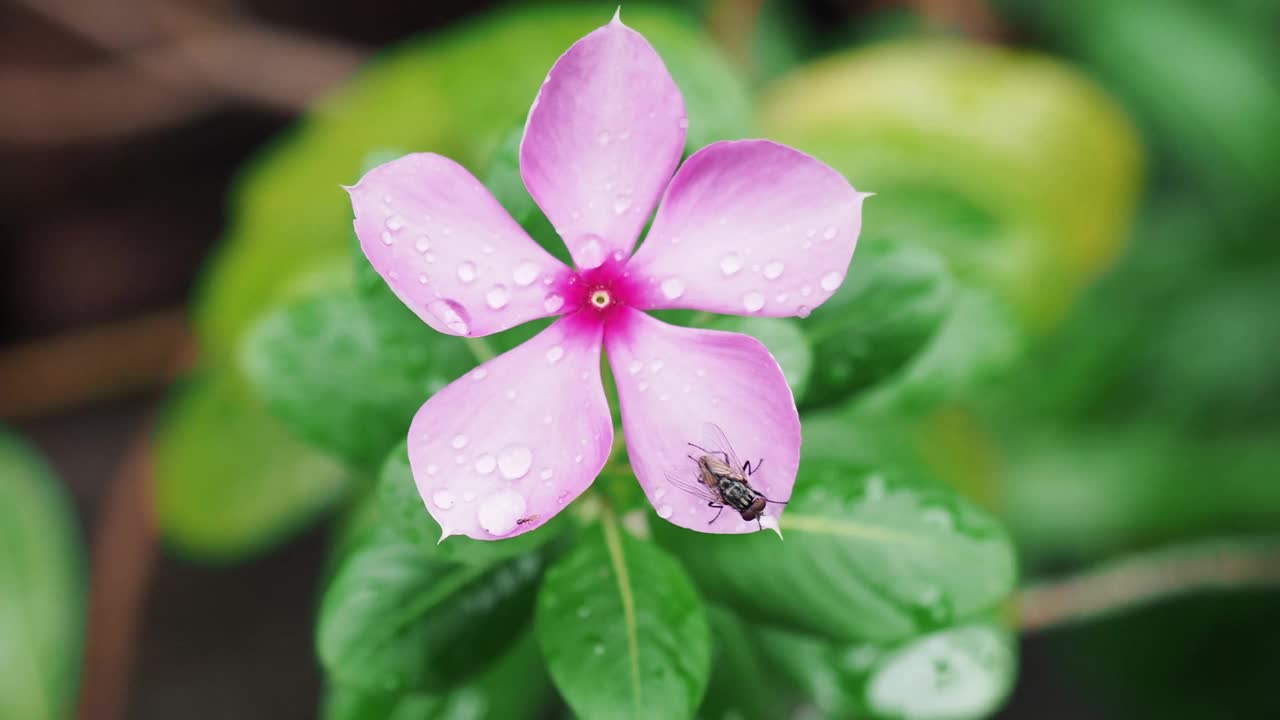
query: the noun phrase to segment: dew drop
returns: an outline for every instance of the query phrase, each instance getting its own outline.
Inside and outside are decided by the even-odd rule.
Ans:
[[[609,143],[611,138],[610,133],[606,130],[602,130],[597,137],[598,144],[602,147],[607,146]]]
[[[486,301],[489,307],[496,310],[503,308],[508,304],[510,297],[510,293],[506,286],[499,284],[490,288],[486,293]]]
[[[492,472],[496,467],[497,463],[495,457],[489,454],[485,454],[478,457],[474,464],[474,468],[477,473],[482,475],[486,475]]]
[[[636,375],[642,371],[644,365],[643,362],[637,359],[632,361],[631,362],[628,367],[628,371],[632,376]]]
[[[594,654],[597,656],[603,656],[605,652],[605,647],[601,644],[596,644],[593,649]]]
[[[843,278],[838,272],[830,272],[822,277],[820,284],[823,290],[830,292],[836,290],[839,286]]]
[[[581,463],[583,459],[583,455],[579,454],[576,454],[574,458],[574,462],[577,463]]]
[[[680,297],[684,292],[684,285],[682,281],[677,278],[668,278],[661,283],[661,290],[664,296],[669,300],[674,300]]]
[[[673,513],[673,509],[671,505],[665,504],[658,508],[657,513],[660,518],[666,519],[670,518]]]
[[[438,471],[438,466],[433,464],[427,466],[426,471],[428,475],[435,475]]]
[[[505,535],[509,533],[516,527],[518,519],[524,516],[527,507],[525,498],[513,490],[501,490],[489,496],[482,502],[477,510],[477,519],[482,528],[491,534],[497,536]]]
[[[453,493],[448,490],[441,490],[434,493],[432,498],[435,505],[442,509],[451,509],[455,503],[455,497]]]
[[[650,363],[650,372],[654,374],[659,373],[665,364],[661,359],[657,359]]]
[[[779,261],[773,261],[763,267],[763,276],[767,279],[771,280],[776,279],[782,275],[784,268],[784,264]]]
[[[639,391],[643,392],[647,390],[649,386],[648,382],[642,381],[638,383],[638,387]]]
[[[480,367],[473,371],[471,375],[473,381],[479,381],[485,379],[488,375],[488,371],[485,367]]]
[[[543,468],[539,474],[540,478],[544,480],[550,480],[553,476],[553,472],[551,468]]]
[[[632,205],[632,201],[630,197],[625,195],[620,195],[614,200],[613,207],[615,214],[621,215],[628,211]]]
[[[654,498],[659,500],[663,498],[666,494],[666,488],[660,487],[655,490],[654,494]]]
[[[564,301],[563,297],[556,293],[549,293],[544,300],[544,310],[549,313],[553,313],[558,311],[564,305]]]
[[[762,293],[753,291],[746,294],[743,299],[744,308],[749,312],[756,312],[762,309],[765,303],[765,298]]]
[[[418,282],[423,285],[428,284],[429,280],[428,276],[424,274],[420,274],[418,277]]]
[[[546,352],[546,357],[549,363],[556,363],[563,357],[564,351],[562,347],[558,345],[555,345]]]
[[[719,263],[720,269],[725,276],[732,276],[741,270],[744,262],[742,257],[736,253],[730,253],[722,258]]]
[[[458,434],[451,440],[451,446],[455,449],[462,449],[468,444],[469,438],[464,434]]]
[[[788,300],[790,296],[786,293],[781,293],[776,296],[776,302],[780,304],[785,304]]]
[[[833,240],[836,236],[838,231],[835,226],[829,226],[824,230],[823,235],[824,239],[829,240]]]
[[[381,234],[381,239],[384,245],[391,246],[389,245],[393,244],[395,239],[391,232],[387,231],[383,231]]]
[[[462,306],[452,300],[438,299],[429,303],[425,309],[444,324],[451,331],[460,335],[467,335],[470,330],[465,311]]]
[[[539,268],[534,262],[524,262],[517,266],[513,272],[513,280],[516,285],[523,287],[530,285],[537,279]]]
[[[808,285],[804,285],[800,291],[801,295],[807,297],[811,295],[813,291],[812,287]]]
[[[804,305],[799,305],[796,310],[797,316],[801,318],[807,318],[811,311],[811,307]]]
[[[419,253],[426,253],[431,247],[429,238],[424,235],[417,238],[415,242],[415,247]]]
[[[470,283],[474,281],[477,275],[476,266],[471,261],[465,261],[457,268],[457,274],[460,281],[464,283]]]
[[[514,444],[503,448],[498,454],[498,466],[501,473],[506,479],[512,480],[524,477],[529,471],[532,461],[532,453],[530,449],[522,445]]]
[[[386,227],[389,231],[396,232],[405,227],[406,223],[405,219],[398,215],[392,215],[386,219],[385,224]]]
[[[436,259],[435,255],[433,253],[427,252],[424,256],[425,261],[428,263],[434,263]]]

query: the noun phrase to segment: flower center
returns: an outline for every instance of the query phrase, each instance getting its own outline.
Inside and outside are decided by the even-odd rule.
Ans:
[[[591,293],[590,298],[590,303],[598,309],[606,309],[612,302],[612,298],[608,290],[603,288],[598,288]]]

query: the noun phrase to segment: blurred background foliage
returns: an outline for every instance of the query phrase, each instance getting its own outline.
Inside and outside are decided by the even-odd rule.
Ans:
[[[631,692],[612,670],[623,609],[595,601],[609,594],[609,553],[623,552],[642,587],[672,589],[644,600],[672,622],[642,640],[651,703],[669,718],[971,718],[1006,717],[1276,718],[1275,589],[1193,593],[1050,631],[1029,690],[1018,686],[1019,630],[1033,630],[1013,588],[1134,553],[1208,539],[1273,538],[1280,529],[1280,254],[1274,240],[1280,205],[1280,12],[1267,0],[990,0],[855,3],[704,0],[626,5],[622,17],[656,46],[683,92],[689,115],[688,152],[720,139],[764,136],[811,152],[869,192],[860,244],[842,289],[806,320],[715,319],[712,326],[759,336],[779,358],[802,411],[806,448],[793,505],[782,522],[788,538],[695,536],[654,519],[625,468],[612,467],[564,519],[511,543],[443,542],[413,489],[403,451],[404,428],[421,401],[477,363],[472,346],[431,332],[393,298],[354,246],[345,192],[367,167],[409,151],[438,151],[471,168],[536,240],[563,257],[558,239],[519,182],[514,144],[542,76],[568,44],[606,21],[614,7],[588,3],[510,4],[402,40],[381,50],[247,161],[228,190],[225,233],[201,272],[192,303],[199,366],[172,390],[154,435],[154,510],[166,547],[195,563],[250,564],[321,518],[333,518],[316,623],[327,719],[605,716],[602,704]],[[0,567],[0,627],[22,627],[36,680],[3,672],[0,717],[67,717],[79,650],[83,559],[47,473],[15,442],[0,438],[0,461],[18,477],[12,529],[19,560]],[[536,328],[519,328],[490,339],[498,352],[529,338]],[[13,667],[11,634],[0,632],[0,669]]]

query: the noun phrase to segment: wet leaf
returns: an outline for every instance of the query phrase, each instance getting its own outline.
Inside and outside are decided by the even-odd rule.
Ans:
[[[156,516],[165,541],[186,554],[208,560],[230,561],[267,549],[344,498],[353,483],[347,469],[300,442],[275,420],[232,373],[207,371],[184,382],[172,394],[156,435],[154,460]]]
[[[546,706],[551,697],[551,687],[533,635],[530,631],[515,643],[515,647],[492,665],[462,685],[437,693],[430,693],[422,690],[386,693],[362,691],[343,686],[330,686],[322,715],[327,720],[535,720],[546,716]]]
[[[812,436],[807,423],[804,455],[794,492],[780,519],[785,542],[770,533],[708,536],[661,524],[655,529],[662,543],[676,551],[705,594],[753,619],[848,641],[892,642],[953,623],[996,606],[1012,591],[1015,579],[1014,549],[997,521],[924,473],[916,462],[890,463],[881,448],[859,461],[844,447],[876,442],[874,436],[863,436],[852,423],[843,437],[828,435],[830,446]]]
[[[387,692],[415,688],[442,689],[468,677],[500,655],[527,625],[533,606],[533,589],[542,573],[543,557],[534,553],[488,567],[460,565],[433,558],[416,545],[386,535],[356,551],[341,568],[325,592],[320,609],[317,633],[318,654],[325,668],[337,683],[364,690]]]
[[[74,513],[50,469],[15,437],[0,429],[0,530],[0,720],[62,720],[73,715],[78,688],[83,640],[85,593],[84,562]]]
[[[677,562],[659,548],[620,531],[611,519],[605,525],[581,536],[575,546],[550,568],[537,599],[536,630],[553,682],[574,712],[583,718],[692,718],[701,700],[710,671],[710,639],[704,607],[691,582]]]

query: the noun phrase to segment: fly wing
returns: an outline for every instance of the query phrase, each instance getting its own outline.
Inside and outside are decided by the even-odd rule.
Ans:
[[[723,502],[716,492],[701,482],[694,482],[680,479],[666,472],[666,478],[670,484],[679,489],[694,496],[705,500],[712,503],[721,503]]]
[[[728,459],[728,463],[735,473],[741,473],[744,467],[743,463],[737,455],[727,437],[719,425],[712,423],[706,423],[706,432],[710,440],[709,448],[725,453]]]

